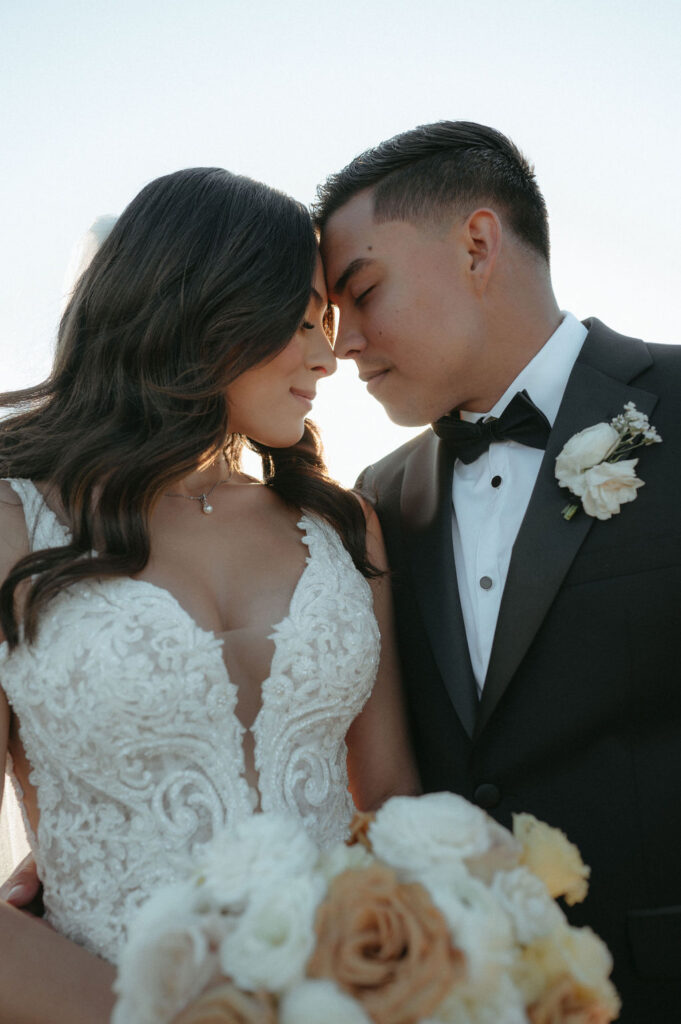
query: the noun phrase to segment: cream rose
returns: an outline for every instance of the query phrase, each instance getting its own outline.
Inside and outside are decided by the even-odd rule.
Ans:
[[[606,520],[619,512],[621,505],[635,500],[637,490],[645,483],[637,477],[634,469],[638,462],[638,458],[610,463],[603,463],[588,470],[583,474],[582,504],[586,513],[600,520]]]
[[[579,432],[569,439],[556,459],[555,474],[560,486],[567,487],[573,493],[581,497],[584,472],[607,458],[615,449],[620,439],[620,433],[611,425],[604,422],[593,425]]]

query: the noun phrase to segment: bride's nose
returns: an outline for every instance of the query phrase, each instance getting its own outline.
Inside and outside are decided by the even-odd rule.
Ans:
[[[329,340],[324,331],[320,329],[313,332],[309,340],[309,346],[306,355],[306,364],[307,368],[318,373],[322,376],[328,376],[334,373],[337,367],[337,360]]]

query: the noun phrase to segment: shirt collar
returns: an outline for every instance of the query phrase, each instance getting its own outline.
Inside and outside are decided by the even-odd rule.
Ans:
[[[461,410],[461,419],[475,421],[488,416],[499,417],[513,397],[522,390],[526,390],[532,400],[541,410],[553,426],[571,372],[588,332],[586,327],[571,313],[562,311],[563,319],[556,330],[519,374],[490,411],[484,414]]]

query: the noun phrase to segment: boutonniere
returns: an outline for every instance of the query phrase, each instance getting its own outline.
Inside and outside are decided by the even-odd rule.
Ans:
[[[579,432],[569,439],[556,459],[555,475],[561,487],[566,487],[580,500],[586,514],[605,521],[620,511],[620,505],[635,500],[637,491],[644,483],[634,473],[639,458],[626,458],[635,448],[661,442],[662,438],[650,423],[647,416],[637,410],[633,401],[625,405],[623,412],[607,423],[598,423]],[[579,508],[579,504],[569,504],[562,511],[563,518],[570,520]]]

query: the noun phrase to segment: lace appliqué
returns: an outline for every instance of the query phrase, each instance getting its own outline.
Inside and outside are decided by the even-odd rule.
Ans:
[[[6,644],[0,645],[0,679],[20,723],[21,740],[33,768],[30,779],[37,792],[40,820],[31,842],[43,883],[47,917],[60,932],[114,962],[132,914],[156,886],[183,875],[188,861],[218,831],[252,813],[259,800],[264,810],[286,809],[301,817],[317,841],[326,843],[342,837],[353,812],[347,779],[345,733],[371,692],[378,662],[379,641],[370,590],[330,525],[306,514],[299,524],[310,552],[285,619],[273,629],[275,649],[270,674],[262,688],[262,705],[253,727],[260,794],[249,788],[244,773],[243,728],[236,715],[237,693],[222,658],[222,641],[198,626],[170,593],[143,580],[111,579],[72,586],[53,600],[32,646],[22,645],[10,654]],[[59,546],[69,536],[47,507],[32,500],[28,481],[11,482],[24,501],[29,532],[36,546]]]

